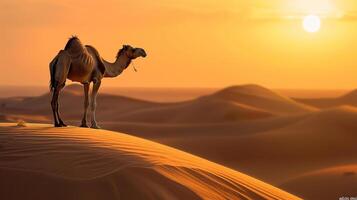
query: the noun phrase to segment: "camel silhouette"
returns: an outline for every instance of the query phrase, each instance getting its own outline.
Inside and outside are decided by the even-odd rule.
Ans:
[[[50,79],[50,88],[52,92],[52,99],[51,104],[55,127],[60,127],[67,126],[62,120],[59,113],[59,95],[64,86],[67,79],[83,84],[84,88],[84,112],[82,120],[81,127],[87,127],[87,112],[90,101],[91,113],[91,128],[100,128],[97,123],[95,118],[96,104],[96,99],[98,91],[101,85],[101,79],[108,77],[115,77],[121,74],[130,64],[132,60],[141,57],[146,57],[146,53],[144,49],[140,48],[135,48],[129,45],[124,45],[117,54],[116,59],[113,63],[107,61],[103,59],[95,48],[89,45],[83,45],[78,37],[74,36],[69,39],[63,51],[61,49],[49,65],[51,81]],[[89,87],[93,81],[93,87],[91,95],[89,100]]]

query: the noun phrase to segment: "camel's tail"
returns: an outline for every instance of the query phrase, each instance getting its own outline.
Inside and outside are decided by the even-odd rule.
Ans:
[[[58,60],[59,54],[50,62],[49,66],[50,74],[50,91],[53,91],[57,86],[57,82],[55,78],[56,70],[56,68]]]

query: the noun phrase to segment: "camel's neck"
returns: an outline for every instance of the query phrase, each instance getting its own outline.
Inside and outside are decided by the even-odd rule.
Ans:
[[[103,61],[105,68],[105,72],[104,77],[115,77],[121,74],[124,70],[125,69],[130,65],[131,61],[131,59],[124,55],[120,55],[113,64],[107,61],[103,60]]]

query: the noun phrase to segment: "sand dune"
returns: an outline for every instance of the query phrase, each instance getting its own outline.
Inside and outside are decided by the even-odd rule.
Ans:
[[[339,107],[330,107],[323,109],[315,109],[254,84],[227,88],[216,93],[189,101],[173,103],[158,103],[105,94],[100,94],[98,101],[98,120],[103,128],[122,132],[148,139],[180,149],[248,174],[277,186],[285,183],[292,178],[301,176],[309,172],[357,162],[357,148],[354,143],[357,139],[357,108],[345,106]],[[40,97],[26,98],[13,98],[1,100],[0,113],[8,118],[17,119],[24,119],[28,121],[51,122],[52,117],[49,105],[49,94]],[[65,120],[75,125],[79,124],[82,113],[82,88],[76,85],[67,87],[61,98],[61,110]],[[287,186],[288,191],[297,195],[307,196],[310,192],[307,188],[303,188],[296,193]],[[339,98],[353,102],[354,95],[352,94]],[[308,179],[302,179],[301,184]]]
[[[48,121],[52,121],[52,113],[50,105],[51,96],[49,92],[45,94],[37,97],[21,97],[2,99],[0,102],[3,106],[0,108],[0,112],[18,115],[20,114],[25,115],[41,115],[47,117]],[[113,116],[133,110],[149,107],[153,107],[163,105],[167,105],[157,103],[144,101],[120,96],[105,94],[101,94],[98,98],[98,111],[98,117],[103,120],[109,119]],[[72,120],[80,120],[83,112],[83,87],[77,84],[66,86],[61,94],[60,99],[61,103],[60,105],[62,116],[67,119]]]
[[[282,94],[291,98],[305,98],[303,99],[311,98],[309,99],[316,98],[335,98],[343,95],[349,92],[351,92],[345,89],[276,89],[273,91],[276,91],[281,94]]]
[[[230,167],[241,170],[274,184],[279,185],[291,177],[309,171],[330,166],[343,164],[357,162],[356,154],[357,150],[355,143],[357,139],[357,127],[356,123],[357,119],[357,110],[352,107],[340,107],[332,109],[297,116],[281,117],[276,117],[258,120],[234,123],[202,125],[193,126],[191,125],[162,125],[127,123],[116,123],[102,124],[106,127],[115,130],[119,130],[157,141],[192,153],[201,156]]]
[[[12,124],[0,124],[0,172],[1,176],[0,183],[0,195],[2,199],[127,199],[290,199],[298,199],[298,198],[272,186],[238,172],[181,151],[143,139],[115,132],[76,128],[72,127],[66,128],[52,128],[48,125],[30,124],[26,127],[17,127]]]
[[[246,85],[227,88],[211,95],[184,102],[172,103],[156,103],[124,97],[106,94],[100,94],[98,100],[98,107],[97,118],[101,121],[141,122],[150,123],[217,123],[257,119],[270,117],[275,115],[288,114],[297,114],[315,111],[313,108],[298,103],[260,86],[252,85]],[[46,116],[50,122],[52,116],[49,103],[50,99],[50,94],[48,93],[38,97],[11,98],[0,101],[4,105],[0,111],[7,114],[20,115],[25,116],[29,114]],[[60,98],[62,115],[66,120],[80,120],[83,110],[82,86],[78,85],[71,85],[66,87]],[[34,122],[44,122],[38,121],[30,120]]]
[[[336,98],[295,98],[296,101],[312,106],[318,108],[328,108],[346,105],[353,106],[357,107],[357,89],[346,94]]]
[[[287,97],[285,97],[273,91],[257,85],[244,85],[240,86],[235,86],[224,89],[212,95],[213,97],[237,102],[257,108],[265,110],[272,113],[278,114],[282,114],[303,113],[317,110],[315,108],[299,103]]]
[[[117,121],[136,122],[159,123],[215,123],[266,118],[274,115],[274,113],[258,108],[227,99],[217,98],[216,95],[208,96],[188,101],[175,103],[157,103],[134,99],[125,97],[106,94],[100,94],[98,100],[98,107],[97,118],[101,121]],[[25,115],[42,115],[47,117],[50,122],[52,115],[49,103],[50,99],[50,94],[48,93],[38,97],[11,98],[0,101],[4,105],[0,111],[8,114]],[[62,116],[67,119],[72,120],[80,120],[83,110],[82,86],[78,85],[71,85],[66,87],[60,97]],[[40,122],[38,121],[30,120],[34,122]]]
[[[355,164],[353,165],[339,166],[330,168],[322,169],[306,173],[297,177],[293,178],[282,185],[282,187],[287,189],[296,193],[304,193],[303,198],[310,199],[338,199],[341,197],[357,197],[357,165]]]
[[[129,113],[117,116],[114,116],[113,120],[122,121],[147,122],[148,123],[215,123],[243,120],[249,120],[271,117],[273,114],[256,108],[234,102],[208,98],[201,98],[192,101],[151,108],[137,110]]]

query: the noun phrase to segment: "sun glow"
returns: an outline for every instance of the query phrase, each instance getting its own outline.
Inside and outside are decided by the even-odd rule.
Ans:
[[[312,33],[319,31],[321,26],[321,21],[320,17],[319,17],[315,15],[307,15],[309,16],[305,16],[303,20],[303,27],[305,31]]]

